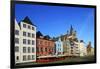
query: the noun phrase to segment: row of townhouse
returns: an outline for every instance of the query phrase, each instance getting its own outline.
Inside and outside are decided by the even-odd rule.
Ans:
[[[15,61],[16,65],[18,63],[35,62],[36,62],[37,57],[38,58],[47,57],[51,56],[50,57],[54,55],[54,50],[55,52],[54,47],[55,42],[51,39],[47,37],[49,36],[39,36],[38,38],[38,31],[36,34],[37,29],[36,31],[36,27],[31,21],[28,17],[24,17],[26,18],[19,23],[18,24],[15,18],[15,41],[14,39],[15,43]]]
[[[70,32],[70,34],[67,30],[67,34],[59,36],[60,37],[54,38],[59,40],[56,41],[56,50],[57,52],[55,53],[60,52],[62,53],[59,55],[63,54],[61,55],[68,56],[86,56],[87,54],[87,50],[83,41],[84,40],[81,40],[79,41],[76,36],[76,31],[74,31],[74,29],[72,27],[71,25]],[[58,51],[59,47],[61,51]],[[57,46],[60,45],[62,46]]]
[[[84,40],[80,40],[80,42],[76,37],[76,33],[71,26],[70,32],[71,31],[69,35],[67,32],[67,34],[59,36],[60,37],[56,37],[52,39],[50,38],[46,39],[45,36],[41,35],[42,33],[40,31],[36,34],[38,35],[37,38],[37,56],[40,57],[47,57],[51,55],[51,56],[55,56],[53,55],[58,56],[86,56],[87,54],[87,50],[83,41]]]
[[[78,40],[78,38],[76,36],[76,32],[71,25],[70,31],[67,31],[67,34],[62,35],[58,37],[52,38],[47,35],[45,36],[39,31],[37,32],[36,28],[37,28],[31,21],[28,17],[24,17],[26,18],[19,23],[17,23],[16,19],[15,22],[15,62],[17,63],[32,62],[36,62],[37,59],[52,57],[64,56],[68,57],[66,56],[84,56],[88,55],[88,52],[90,55],[92,50],[92,54],[94,52],[92,48],[91,49],[91,44],[89,43],[90,44],[86,47],[88,48],[86,48],[83,40]]]

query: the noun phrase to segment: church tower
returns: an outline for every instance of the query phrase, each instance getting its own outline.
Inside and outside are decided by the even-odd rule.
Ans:
[[[70,31],[70,35],[74,34],[73,33],[73,28],[71,24]]]
[[[73,28],[71,24],[70,31],[70,35],[74,36],[75,38],[76,36],[76,32]]]

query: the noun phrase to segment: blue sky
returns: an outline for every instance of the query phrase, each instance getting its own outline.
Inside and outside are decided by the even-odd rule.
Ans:
[[[15,16],[17,21],[19,22],[27,16],[28,16],[33,23],[37,26],[37,30],[41,31],[44,35],[50,35],[51,37],[56,36],[61,36],[59,35],[67,33],[67,30],[69,30],[71,25],[73,26],[73,27],[77,32],[77,36],[79,40],[85,40],[83,41],[87,44],[90,40],[92,44],[92,47],[94,47],[94,8],[86,8],[76,7],[72,7],[56,6],[49,6],[37,5],[21,4],[16,4],[15,7]]]

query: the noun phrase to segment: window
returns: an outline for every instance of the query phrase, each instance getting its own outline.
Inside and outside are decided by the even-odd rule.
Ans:
[[[28,56],[28,60],[31,60],[31,58],[29,54]]]
[[[23,47],[23,53],[26,53],[26,47]]]
[[[43,52],[43,48],[41,46],[41,52]]]
[[[32,55],[32,60],[34,60],[34,55]]]
[[[23,24],[23,27],[26,28],[26,24]]]
[[[32,40],[32,45],[34,45],[34,40]]]
[[[19,35],[19,30],[15,30],[15,34],[18,35]]]
[[[71,41],[71,45],[74,45],[73,41],[72,43]]]
[[[26,44],[26,39],[23,39],[23,44]]]
[[[15,43],[19,44],[19,38],[15,38]]]
[[[59,43],[58,46],[59,48]]]
[[[76,48],[78,48],[77,46]]]
[[[60,48],[60,43],[59,46]]]
[[[71,54],[73,54],[73,50],[71,50]]]
[[[72,45],[71,48],[72,49],[73,49]]]
[[[30,47],[28,47],[28,53],[30,53]]]
[[[17,46],[15,46],[15,52],[19,52],[19,47]]]
[[[32,53],[34,53],[34,47],[32,47]]]
[[[34,30],[34,27],[32,27],[32,30]]]
[[[28,40],[28,44],[30,44],[30,40]]]
[[[23,32],[23,36],[26,36],[26,32]]]
[[[16,56],[16,60],[18,61],[19,60],[19,56]]]
[[[28,29],[31,29],[30,25],[28,25]]]
[[[36,35],[32,34],[32,38],[36,37],[34,36]]]
[[[45,52],[47,52],[47,48],[45,48]]]
[[[26,59],[26,55],[23,56],[23,61],[27,60]]]
[[[28,37],[31,37],[31,35],[32,34],[28,33]]]

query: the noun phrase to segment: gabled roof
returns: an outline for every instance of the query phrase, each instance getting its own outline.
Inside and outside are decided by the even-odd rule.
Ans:
[[[44,39],[50,39],[52,38],[48,35],[44,36]]]
[[[36,33],[36,37],[39,37],[44,35],[39,31],[37,32]]]
[[[31,22],[31,21],[27,15],[24,19],[24,20],[21,21],[24,22],[28,24],[30,24],[34,26],[37,26],[35,25]]]
[[[49,35],[45,35],[45,37],[39,30],[36,34],[36,38],[47,40],[54,41]]]

